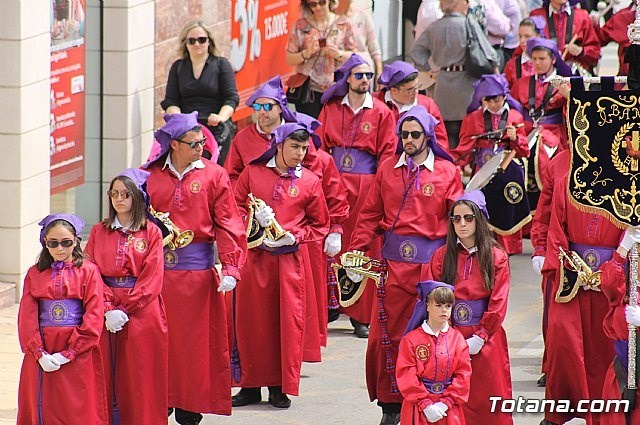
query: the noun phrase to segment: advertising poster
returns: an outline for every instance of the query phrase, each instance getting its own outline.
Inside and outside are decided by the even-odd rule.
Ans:
[[[251,116],[252,110],[245,106],[245,101],[258,87],[279,73],[284,83],[293,72],[293,68],[286,65],[285,58],[286,49],[290,30],[301,15],[299,2],[284,0],[232,0],[232,21],[230,62],[236,74],[236,79],[240,100],[240,104],[232,119],[237,120]]]
[[[50,0],[51,14],[51,65],[50,120],[51,194],[55,194],[84,183],[85,120],[85,22],[86,0]]]

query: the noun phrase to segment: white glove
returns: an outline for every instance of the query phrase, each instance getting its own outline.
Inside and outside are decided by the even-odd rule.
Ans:
[[[55,353],[51,355],[53,356],[53,357],[59,364],[61,366],[70,362],[70,359],[67,358],[62,355],[63,354],[57,353]]]
[[[428,406],[424,409],[424,412],[427,418],[428,422],[433,423],[437,422],[445,417],[447,413],[443,412],[435,403]]]
[[[105,325],[108,331],[114,333],[120,331],[123,327],[129,320],[128,316],[121,310],[117,309],[105,312]]]
[[[38,361],[42,369],[46,372],[51,372],[56,371],[60,369],[60,363],[55,359],[53,355],[49,354],[43,354],[43,356],[38,359]]]
[[[640,306],[633,306],[627,305],[625,311],[625,315],[627,323],[634,326],[640,326]]]
[[[469,338],[466,341],[469,347],[469,352],[471,355],[475,355],[479,353],[485,343],[485,342],[482,338],[477,335],[474,335]]]
[[[438,408],[441,412],[443,416],[447,416],[446,411],[448,410],[448,406],[445,403],[441,402],[437,402],[433,404],[435,405],[434,406],[438,407]]]
[[[625,231],[624,235],[620,243],[620,246],[628,251],[630,251],[634,243],[640,243],[640,233],[637,227],[628,226]]]
[[[258,222],[261,227],[267,227],[272,224],[275,215],[271,207],[267,206],[259,209],[254,212],[254,216]]]
[[[532,258],[532,267],[534,271],[535,272],[539,275],[541,275],[541,271],[544,264],[545,258],[544,256],[535,256],[533,257]]]
[[[338,254],[341,250],[341,239],[342,235],[339,233],[329,233],[325,239],[324,248],[324,252],[327,256],[332,257]]]
[[[348,260],[342,265],[347,267],[345,268],[347,276],[352,282],[356,283],[360,282],[364,279],[364,275],[361,274],[355,271],[348,268],[348,267],[353,266],[353,261],[349,260]]]
[[[234,277],[226,275],[224,275],[217,290],[219,292],[225,292],[233,290],[236,286],[237,281]]]
[[[284,236],[277,240],[273,240],[266,238],[262,241],[264,245],[270,248],[276,248],[289,245],[295,245],[296,241],[295,237],[291,233],[287,231]]]

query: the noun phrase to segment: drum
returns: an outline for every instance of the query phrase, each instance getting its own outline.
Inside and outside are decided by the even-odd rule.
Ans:
[[[479,190],[483,188],[491,181],[501,168],[505,159],[509,153],[509,151],[500,151],[488,160],[485,163],[473,176],[465,187],[465,193],[474,190]]]

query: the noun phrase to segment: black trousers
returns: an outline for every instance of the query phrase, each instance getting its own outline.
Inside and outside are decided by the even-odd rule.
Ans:
[[[168,413],[168,417],[175,411],[175,418],[177,423],[183,425],[198,425],[203,418],[203,416],[199,413],[187,411],[179,408],[169,408]]]
[[[312,91],[312,101],[303,103],[296,103],[296,111],[306,114],[314,118],[318,117],[323,105],[320,100],[323,93],[315,91]]]

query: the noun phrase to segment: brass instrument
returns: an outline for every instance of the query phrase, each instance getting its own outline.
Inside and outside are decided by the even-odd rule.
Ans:
[[[158,223],[159,224],[166,229],[163,230],[163,246],[165,246],[171,250],[175,250],[177,248],[182,248],[190,244],[194,238],[194,233],[190,230],[181,231],[166,214],[155,210],[152,206],[149,206],[149,211],[152,216],[157,219]]]
[[[274,241],[283,237],[287,233],[274,218],[269,226],[265,227],[262,234],[259,233],[261,228],[254,217],[255,210],[264,208],[268,205],[261,199],[254,197],[252,193],[248,193],[248,199],[249,217],[247,221],[247,235],[249,239],[249,243],[248,247],[251,249],[261,245],[264,238],[266,238]]]
[[[336,278],[338,289],[338,300],[341,306],[348,307],[356,303],[364,291],[367,279],[372,279],[379,287],[381,278],[381,273],[379,269],[381,265],[379,261],[370,258],[360,251],[344,252],[340,257],[340,264],[336,263],[332,264]],[[357,273],[364,276],[363,280],[359,282],[353,282],[347,275],[347,270]]]
[[[559,303],[565,303],[572,300],[581,286],[585,286],[589,289],[594,289],[600,286],[601,282],[601,271],[594,272],[588,264],[574,251],[569,251],[568,253],[559,246],[559,256],[561,276],[559,288],[555,296],[555,301]],[[569,282],[569,279],[565,276],[564,269],[565,260],[569,266],[567,269],[577,274],[576,282]]]

